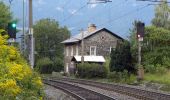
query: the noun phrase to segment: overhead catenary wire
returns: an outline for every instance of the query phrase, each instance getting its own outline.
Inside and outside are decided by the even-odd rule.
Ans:
[[[70,15],[62,21],[62,23],[66,22],[68,20],[81,10],[87,6],[87,4],[84,5],[78,9],[76,10],[72,13],[70,14],[72,15]]]
[[[147,5],[144,6],[136,9],[132,11],[130,11],[126,13],[115,18],[116,19],[109,20],[103,23],[98,25],[99,26],[101,26],[110,22],[113,22],[120,19],[124,17],[126,17],[126,15],[128,15],[140,10],[141,10],[149,6],[151,6],[147,4]]]
[[[135,0],[137,1],[141,1],[154,2],[161,2],[170,3],[169,1],[156,0]]]

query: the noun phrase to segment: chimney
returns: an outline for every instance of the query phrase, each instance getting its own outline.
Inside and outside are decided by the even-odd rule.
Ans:
[[[88,27],[88,32],[90,33],[95,31],[96,29],[96,28],[95,24],[89,24]]]

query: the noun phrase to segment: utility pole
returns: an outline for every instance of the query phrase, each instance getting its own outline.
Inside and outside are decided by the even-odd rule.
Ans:
[[[21,40],[21,46],[20,51],[21,49],[22,54],[24,54],[25,48],[25,2],[24,1],[26,0],[23,0],[23,30],[22,28],[23,32],[23,33],[21,37],[22,37]]]
[[[33,15],[32,8],[32,0],[29,0],[29,60],[32,70],[34,66],[34,44],[33,31],[33,18],[32,15],[33,17],[32,13]]]
[[[144,32],[145,26],[145,24],[141,22],[138,22],[137,25],[137,34],[138,48],[138,79],[139,81],[143,79],[144,77],[144,73],[143,66],[141,64],[141,45],[142,47],[141,43],[143,40],[144,34],[145,30]]]
[[[83,29],[81,29],[81,33],[82,37],[80,38],[82,38],[81,43],[81,63],[84,63],[84,33]]]

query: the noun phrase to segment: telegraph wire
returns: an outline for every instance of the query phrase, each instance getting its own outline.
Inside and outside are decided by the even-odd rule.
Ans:
[[[109,20],[103,23],[98,25],[99,26],[101,26],[107,23],[116,21],[117,20],[127,16],[128,15],[140,10],[141,10],[151,5],[148,4],[140,8],[134,10],[126,13],[120,16],[119,16],[112,20]]]
[[[162,1],[154,0],[135,0],[137,1],[141,1],[154,2],[161,2],[170,3],[169,1],[164,1],[160,0]]]
[[[62,22],[63,24],[65,22],[73,16],[78,12],[87,6],[87,4],[84,5],[75,11],[76,12],[71,13],[71,15],[64,19]]]

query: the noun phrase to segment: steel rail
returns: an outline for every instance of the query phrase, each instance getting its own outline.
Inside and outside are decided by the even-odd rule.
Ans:
[[[54,87],[59,89],[62,90],[75,98],[79,100],[115,100],[115,98],[99,93],[95,91],[91,90],[75,85],[67,83],[62,81],[47,79],[43,79],[43,83]]]
[[[170,94],[158,92],[149,90],[141,89],[142,88],[137,88],[130,86],[127,85],[113,84],[104,83],[92,81],[82,79],[78,79],[62,78],[57,79],[59,80],[66,81],[74,83],[82,84],[90,86],[92,86],[106,90],[117,92],[123,94],[134,97],[139,99],[150,100],[170,100]]]

